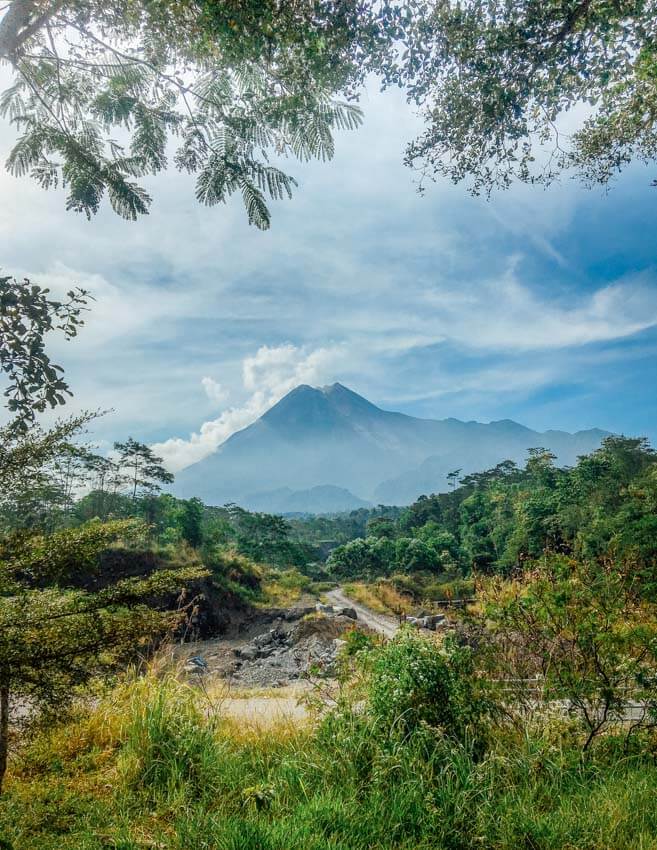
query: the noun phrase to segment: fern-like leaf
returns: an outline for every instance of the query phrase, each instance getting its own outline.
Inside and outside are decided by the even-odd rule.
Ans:
[[[242,178],[240,182],[242,191],[242,195],[249,222],[261,230],[265,230],[269,229],[271,222],[270,214],[264,198],[259,189],[246,179]]]

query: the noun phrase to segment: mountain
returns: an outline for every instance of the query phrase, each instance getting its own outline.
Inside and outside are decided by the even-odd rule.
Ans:
[[[305,513],[320,514],[337,513],[372,507],[372,503],[356,497],[347,489],[330,485],[319,485],[310,489],[294,491],[287,487],[269,491],[247,495],[240,503],[246,508],[250,510],[267,513],[292,514],[301,514]]]
[[[595,429],[570,434],[559,431],[536,432],[508,419],[485,424],[473,421],[422,419],[383,410],[339,383],[318,389],[301,384],[251,425],[227,439],[214,454],[178,473],[175,490],[181,497],[197,496],[210,505],[232,501],[247,507],[278,512],[326,512],[349,509],[369,503],[407,504],[421,494],[446,490],[448,471],[461,468],[464,474],[484,470],[507,458],[522,464],[530,447],[542,446],[553,451],[561,464],[573,464],[578,456],[596,449],[607,432]]]

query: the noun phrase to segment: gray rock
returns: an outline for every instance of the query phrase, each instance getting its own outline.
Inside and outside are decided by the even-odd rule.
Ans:
[[[355,609],[351,607],[342,607],[336,609],[336,614],[342,616],[355,620],[359,618]]]
[[[248,660],[254,660],[257,656],[259,651],[257,647],[251,645],[247,645],[235,651],[238,653],[238,657]]]
[[[331,605],[325,605],[321,603],[316,603],[315,610],[319,613],[331,614],[335,613],[335,608]]]
[[[315,612],[316,608],[313,606],[308,606],[304,607],[299,607],[290,609],[286,612],[285,616],[285,620],[290,621],[299,620],[306,616]]]
[[[422,618],[423,628],[433,629],[444,624],[446,620],[445,614],[436,614],[434,615],[429,615]]]

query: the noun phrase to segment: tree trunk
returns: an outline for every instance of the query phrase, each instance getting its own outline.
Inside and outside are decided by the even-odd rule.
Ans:
[[[1,795],[3,782],[7,767],[8,753],[9,717],[9,685],[4,683],[0,685],[0,793]]]

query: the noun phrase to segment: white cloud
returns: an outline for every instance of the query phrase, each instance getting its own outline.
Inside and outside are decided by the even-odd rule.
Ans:
[[[344,361],[345,351],[339,346],[319,348],[311,351],[288,343],[278,346],[261,346],[255,355],[244,358],[242,369],[244,390],[250,393],[243,405],[230,408],[214,419],[205,422],[188,439],[174,438],[153,445],[154,451],[163,458],[168,468],[175,473],[211,454],[230,436],[253,422],[287,393],[301,383],[322,383],[330,379]],[[204,378],[203,382],[207,392],[206,382],[213,380]]]
[[[12,267],[6,270],[19,279],[26,277],[49,289],[55,297],[63,298],[69,290],[79,287],[88,291],[91,297],[83,314],[84,325],[77,337],[73,352],[61,336],[53,336],[49,341],[50,350],[54,352],[64,351],[68,354],[88,356],[91,351],[97,352],[111,346],[115,347],[120,339],[137,338],[142,340],[162,337],[170,330],[172,323],[184,316],[195,313],[195,298],[188,292],[177,290],[165,292],[155,287],[133,282],[126,286],[120,278],[113,280],[100,273],[93,273],[56,261],[45,270],[34,275],[29,269]]]
[[[247,391],[268,393],[280,397],[300,384],[307,383],[318,383],[335,366],[343,359],[343,351],[337,347],[324,347],[308,352],[290,343],[278,346],[261,346],[255,355],[244,359],[243,366],[243,384]]]
[[[201,379],[202,386],[209,400],[215,404],[219,404],[226,400],[230,394],[229,391],[218,382],[211,377],[206,376]]]
[[[541,297],[518,279],[518,272],[511,267],[506,275],[500,279],[478,282],[462,291],[446,288],[427,289],[423,295],[426,305],[424,313],[417,307],[415,314],[419,322],[416,329],[429,327],[449,341],[471,348],[511,351],[526,351],[568,347],[621,339],[657,325],[657,288],[653,275],[627,277],[589,294],[572,294],[565,301],[560,301],[556,293],[549,297]]]
[[[151,215],[136,223],[120,221],[105,205],[92,222],[66,211],[62,190],[45,193],[27,178],[16,180],[0,168],[0,243],[2,268],[60,289],[76,283],[91,289],[97,300],[78,339],[69,345],[55,339],[52,353],[65,369],[78,406],[116,410],[98,426],[109,441],[129,435],[165,446],[173,468],[181,468],[213,451],[227,436],[248,424],[296,384],[343,380],[374,400],[450,396],[449,408],[458,409],[454,396],[482,395],[458,412],[486,419],[495,392],[520,393],[570,377],[587,345],[624,339],[657,323],[657,285],[654,274],[621,278],[609,284],[604,250],[592,271],[566,234],[576,235],[584,192],[570,182],[547,192],[520,186],[486,204],[443,182],[418,198],[409,171],[401,165],[404,144],[418,129],[402,96],[391,91],[364,97],[365,126],[358,132],[341,136],[333,163],[285,163],[301,184],[292,202],[273,204],[273,229],[265,234],[248,227],[240,201],[209,210],[194,202],[193,181],[172,171],[147,183],[155,199]],[[613,233],[612,196],[594,209],[599,216],[599,238],[623,249],[622,234]],[[0,121],[0,162],[5,159],[16,131]],[[437,404],[422,411],[428,415],[451,415]],[[478,372],[466,360],[487,360]],[[164,439],[193,431],[188,439]],[[554,269],[554,286],[545,278]],[[631,267],[647,264],[644,256]]]

